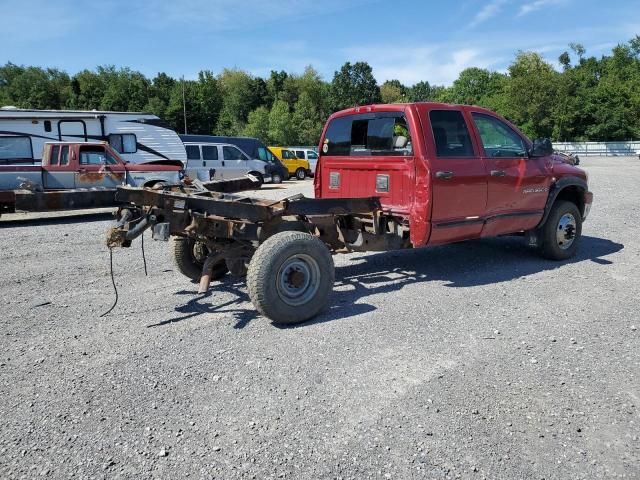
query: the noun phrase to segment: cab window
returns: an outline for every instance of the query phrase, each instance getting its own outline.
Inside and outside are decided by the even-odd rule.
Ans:
[[[218,150],[216,146],[204,145],[202,147],[202,159],[205,160],[218,160]]]
[[[296,156],[300,159],[305,159],[305,156],[304,151],[300,150],[296,150],[295,152]]]
[[[117,164],[115,160],[112,156],[107,154],[103,148],[97,147],[81,147],[80,152],[80,164],[85,165],[104,165],[111,164],[109,165]]]
[[[413,154],[411,136],[406,119],[401,112],[380,112],[339,117],[331,121],[327,129],[322,149],[324,154],[336,156],[404,156]]]
[[[297,158],[295,154],[292,151],[283,149],[282,152],[282,158],[285,160],[296,160]]]
[[[432,110],[429,115],[433,136],[436,148],[436,155],[439,157],[474,157],[473,144],[467,126],[461,111],[455,110]]]
[[[50,152],[49,161],[49,165],[57,166],[59,163],[59,158],[60,146],[58,145],[53,145],[51,148]]]
[[[69,164],[69,146],[63,146],[61,150],[60,159],[60,166],[64,166]]]
[[[238,149],[234,147],[230,146],[223,146],[223,160],[248,160],[248,158]]]
[[[520,135],[519,135],[505,123],[492,116],[478,113],[472,113],[472,117],[482,141],[486,156],[491,157],[527,157],[527,148],[526,144]]]
[[[201,159],[200,152],[200,147],[197,145],[186,145],[185,147],[187,155],[187,159],[190,160],[199,160]]]

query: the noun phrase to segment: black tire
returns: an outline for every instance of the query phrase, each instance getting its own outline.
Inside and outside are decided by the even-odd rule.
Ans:
[[[262,186],[264,183],[264,177],[261,173],[257,172],[249,172],[249,174],[257,178],[259,182],[258,188],[262,187]]]
[[[306,171],[302,168],[298,168],[296,171],[295,175],[297,180],[304,180],[306,177]]]
[[[275,173],[273,174],[272,175],[272,183],[275,184],[280,184],[284,181],[283,180],[280,174],[276,173]]]
[[[561,200],[558,200],[552,207],[548,217],[542,228],[542,240],[541,253],[543,257],[553,260],[565,260],[572,257],[576,254],[581,236],[582,226],[582,216],[579,209],[573,202]]]
[[[178,271],[194,282],[199,282],[201,277],[205,259],[209,253],[207,247],[201,243],[190,238],[172,237],[172,244],[175,263]],[[222,260],[214,265],[211,280],[217,280],[223,277],[228,271],[225,260]]]
[[[328,248],[316,237],[307,233],[292,231],[276,233],[261,244],[253,256],[248,268],[247,283],[250,298],[257,311],[277,324],[295,324],[309,320],[325,308],[334,283],[334,263]]]

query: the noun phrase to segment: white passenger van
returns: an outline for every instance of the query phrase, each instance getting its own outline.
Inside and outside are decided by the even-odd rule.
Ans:
[[[262,183],[271,181],[271,176],[267,168],[267,162],[257,159],[253,159],[238,147],[231,144],[206,142],[202,141],[184,141],[187,159],[185,167],[185,174],[192,179],[197,179],[204,182],[212,180],[220,180],[238,178],[250,174],[256,177]]]

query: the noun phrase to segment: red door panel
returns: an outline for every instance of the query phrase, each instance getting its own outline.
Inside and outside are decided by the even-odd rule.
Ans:
[[[550,183],[549,166],[545,159],[528,157],[528,141],[512,126],[503,120],[485,112],[471,111],[474,132],[481,147],[488,180],[488,193],[486,223],[482,233],[483,236],[491,236],[525,230],[535,227],[542,217]]]

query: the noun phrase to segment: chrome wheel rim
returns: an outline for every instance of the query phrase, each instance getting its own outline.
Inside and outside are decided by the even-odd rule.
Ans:
[[[281,299],[287,304],[291,306],[298,306],[306,304],[313,299],[319,288],[320,271],[319,266],[315,259],[305,254],[297,254],[289,258],[283,263],[278,272],[276,282],[278,293]]]
[[[575,240],[576,235],[577,223],[575,217],[570,213],[566,213],[560,218],[556,232],[557,243],[560,249],[566,250],[571,247]]]
[[[274,175],[272,178],[273,183],[281,183],[282,181],[281,177],[278,175]]]

